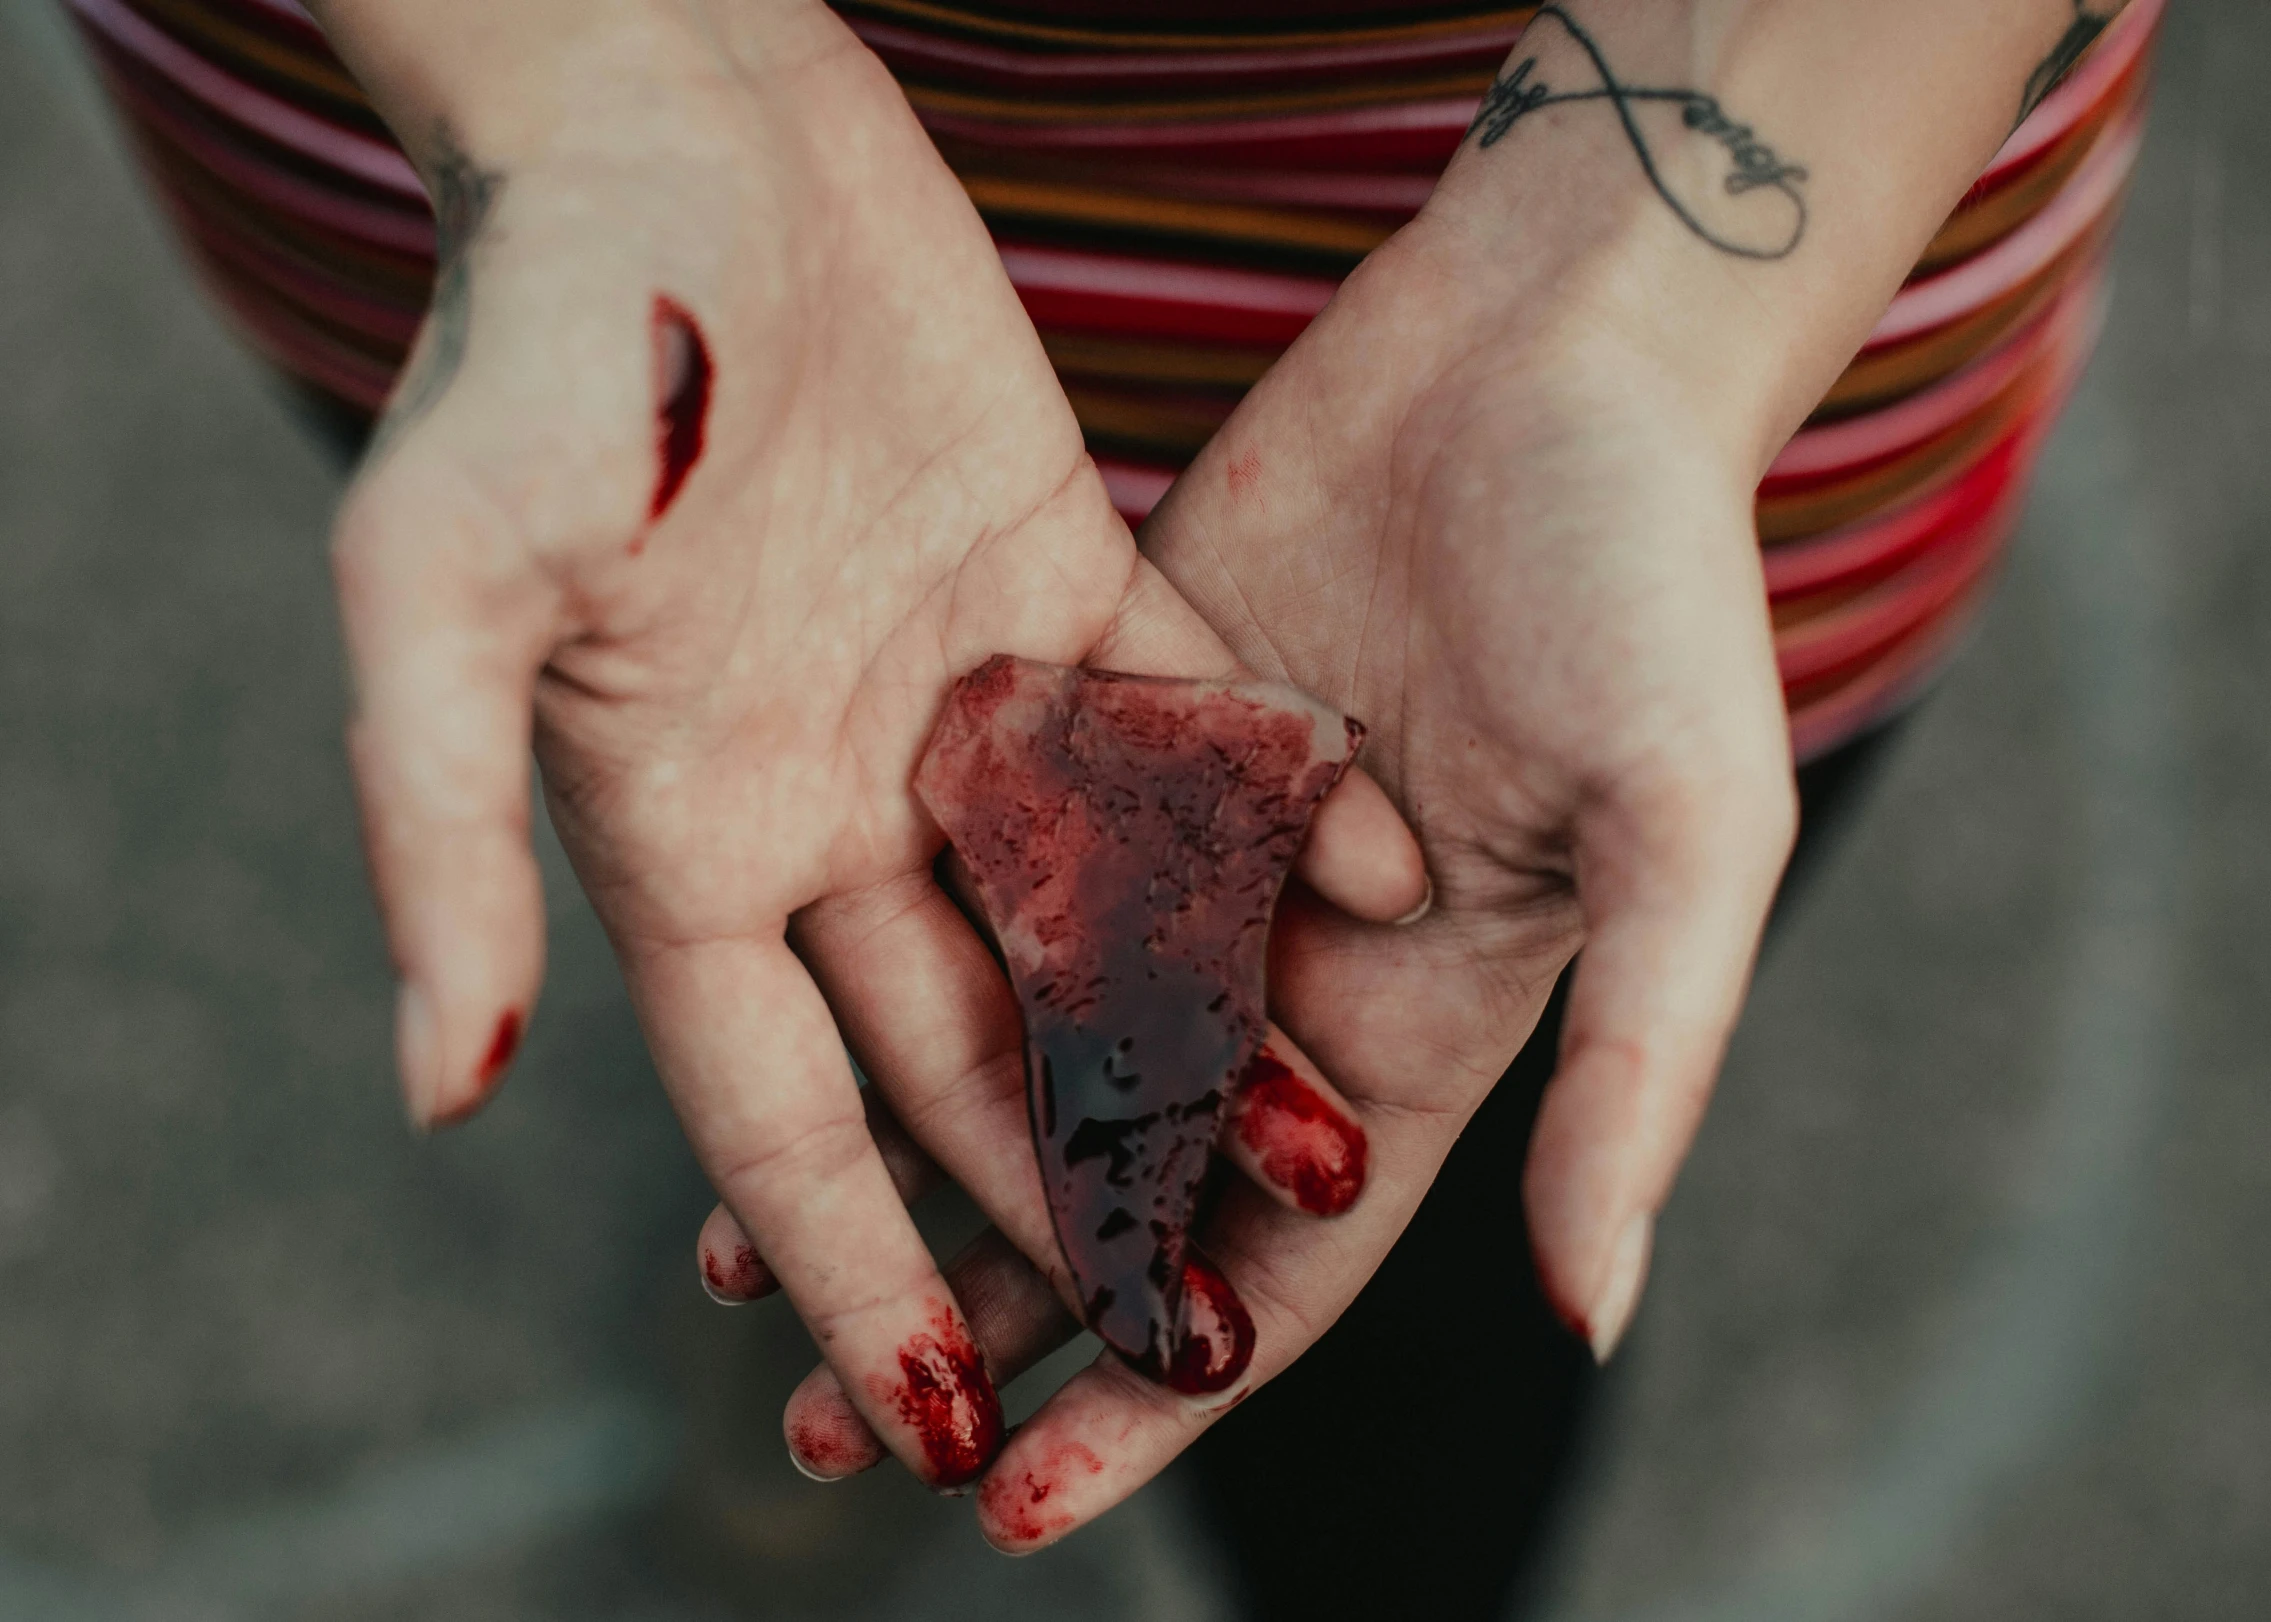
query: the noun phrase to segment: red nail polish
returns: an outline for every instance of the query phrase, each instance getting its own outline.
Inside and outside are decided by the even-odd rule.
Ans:
[[[1263,1177],[1291,1193],[1301,1209],[1319,1215],[1335,1215],[1348,1210],[1364,1187],[1369,1146],[1361,1127],[1328,1105],[1322,1096],[1299,1074],[1264,1047],[1249,1067],[1239,1099],[1238,1137],[1258,1159]]]

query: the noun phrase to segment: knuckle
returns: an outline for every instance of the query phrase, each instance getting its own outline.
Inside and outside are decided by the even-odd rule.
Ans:
[[[1006,1122],[1022,1133],[1024,1126],[1026,1082],[1022,1049],[1009,1047],[986,1055],[958,1076],[939,1085],[907,1089],[908,1096],[894,1096],[893,1107],[907,1133],[919,1143],[932,1144],[979,1140],[1003,1130]]]
[[[718,1170],[717,1187],[733,1211],[760,1209],[785,1197],[793,1198],[795,1189],[839,1181],[876,1154],[863,1109],[858,1113],[833,1112],[798,1121],[728,1159]]]

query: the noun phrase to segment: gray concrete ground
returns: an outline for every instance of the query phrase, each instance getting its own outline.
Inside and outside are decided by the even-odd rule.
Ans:
[[[364,897],[336,732],[341,690],[321,542],[337,471],[182,279],[166,236],[92,108],[42,0],[0,0],[0,1619],[243,1619],[1202,1618],[1227,1614],[1172,1483],[1051,1555],[1012,1565],[982,1551],[965,1515],[884,1474],[823,1493],[788,1472],[775,1416],[809,1354],[784,1313],[716,1311],[692,1289],[689,1245],[708,1200],[658,1097],[598,932],[554,859],[553,972],[525,1061],[498,1109],[468,1132],[419,1143],[401,1127],[387,1068],[388,974]],[[1694,1163],[1666,1217],[1656,1279],[1532,1613],[1549,1618],[2242,1618],[2271,1613],[2271,1306],[2259,1257],[2271,1222],[2271,560],[2259,549],[2271,522],[2271,134],[2254,115],[2271,16],[2245,0],[2199,0],[2171,18],[2160,106],[2122,248],[2108,332],[1980,637],[1916,722],[1770,960]]]

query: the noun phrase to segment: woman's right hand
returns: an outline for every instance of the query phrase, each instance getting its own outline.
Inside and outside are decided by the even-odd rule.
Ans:
[[[716,10],[623,6],[453,13],[470,53],[493,53],[482,96],[454,102],[450,53],[405,56],[349,4],[329,19],[429,177],[445,237],[435,308],[336,529],[336,566],[357,693],[350,738],[375,882],[402,982],[398,1039],[413,1116],[431,1125],[475,1110],[508,1063],[541,979],[543,903],[528,840],[528,748],[534,742],[552,818],[612,940],[660,1071],[707,1172],[814,1334],[864,1419],[927,1482],[957,1486],[985,1468],[1002,1435],[997,1397],[960,1309],[905,1213],[868,1126],[838,1019],[886,1088],[932,1022],[1000,980],[986,949],[931,876],[941,836],[912,796],[911,774],[952,679],[992,654],[1204,676],[1232,667],[1223,646],[1135,554],[989,237],[890,78],[824,7],[802,1]],[[1415,849],[1380,791],[1359,779],[1336,793],[1303,861],[1313,884],[1369,917],[1396,917],[1425,887]],[[1022,1132],[940,1157],[996,1217],[1035,1208],[1039,1179]],[[1048,1273],[1062,1271],[1044,1230],[1027,1250]]]

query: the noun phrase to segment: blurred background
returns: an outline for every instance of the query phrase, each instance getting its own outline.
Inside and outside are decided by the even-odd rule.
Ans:
[[[0,1620],[577,1619],[1230,1618],[1217,1562],[1173,1477],[1063,1547],[1015,1564],[984,1549],[962,1504],[933,1500],[892,1471],[822,1490],[790,1471],[778,1407],[812,1354],[785,1308],[715,1309],[695,1287],[692,1240],[710,1201],[659,1095],[599,931],[552,851],[552,975],[511,1088],[472,1128],[422,1142],[403,1127],[388,1060],[391,980],[364,891],[338,731],[343,695],[323,543],[343,464],[194,292],[50,0],[0,0]],[[2230,1618],[2271,1614],[2271,1087],[2271,132],[2259,114],[2271,14],[2249,0],[2195,0],[2168,18],[2156,112],[2118,247],[2104,344],[2054,442],[1997,596],[1968,650],[1906,727],[1775,940],[1698,1151],[1664,1220],[1652,1291],[1591,1429],[1526,1618]],[[1417,1422],[1457,1424],[1457,1392],[1424,1391]]]

